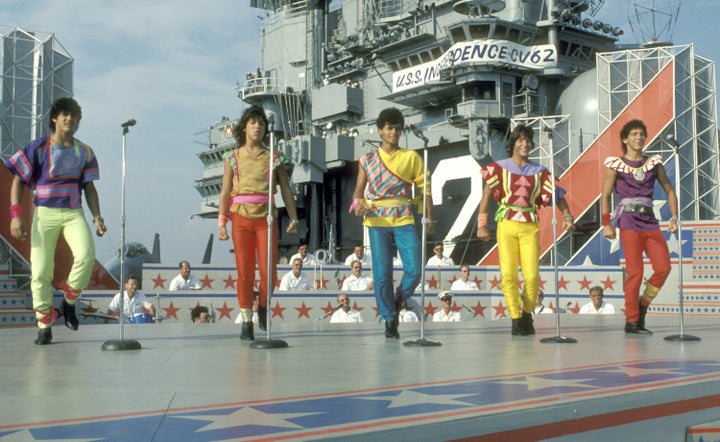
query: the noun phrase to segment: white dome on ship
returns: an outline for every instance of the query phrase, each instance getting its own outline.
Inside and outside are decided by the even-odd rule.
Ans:
[[[576,77],[560,96],[555,111],[556,115],[570,115],[571,145],[576,148],[581,145],[583,151],[598,135],[598,109],[597,86],[597,74],[596,69],[591,69]]]

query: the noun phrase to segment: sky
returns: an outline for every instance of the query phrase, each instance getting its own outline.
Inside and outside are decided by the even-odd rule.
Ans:
[[[137,241],[151,248],[154,234],[160,233],[162,262],[171,266],[184,259],[200,264],[208,237],[217,230],[217,221],[190,217],[201,209],[201,197],[194,187],[194,181],[202,176],[203,166],[196,154],[206,148],[207,128],[224,117],[237,118],[246,106],[236,95],[236,83],[260,65],[260,10],[250,8],[247,0],[127,0],[120,2],[84,0],[47,1],[43,0],[0,0],[0,32],[7,32],[6,26],[17,26],[29,31],[55,34],[57,40],[74,59],[74,96],[83,108],[83,119],[76,137],[93,147],[99,159],[101,178],[96,184],[101,199],[101,210],[109,230],[104,237],[96,239],[97,258],[103,264],[113,257],[121,241],[122,161],[122,123],[130,119],[138,121],[126,136],[125,242]],[[720,61],[720,47],[713,35],[716,17],[720,16],[720,0],[655,0],[656,7],[668,4],[680,5],[671,40],[677,44],[695,43],[697,55]],[[629,24],[632,11],[627,0],[607,0],[594,18],[625,29],[619,43],[631,44],[638,41]],[[232,265],[231,243],[214,241],[212,263]]]

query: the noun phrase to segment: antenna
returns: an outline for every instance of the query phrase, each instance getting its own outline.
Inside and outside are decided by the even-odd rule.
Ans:
[[[637,41],[641,42],[644,47],[654,47],[671,45],[672,37],[679,13],[680,7],[680,0],[634,0],[629,5],[629,14],[628,18],[631,29]]]

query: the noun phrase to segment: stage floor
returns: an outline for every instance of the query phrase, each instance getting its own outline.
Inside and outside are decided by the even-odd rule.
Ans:
[[[239,339],[239,324],[156,324],[124,326],[124,339],[140,342],[141,351],[102,351],[103,343],[121,338],[119,324],[82,325],[77,333],[56,324],[53,346],[34,346],[37,328],[0,329],[2,396],[0,408],[0,441],[203,441],[226,440],[456,440],[622,440],[645,441],[685,440],[687,427],[720,418],[720,325],[715,318],[685,318],[684,334],[702,338],[697,342],[670,342],[663,338],[680,332],[677,318],[647,316],[653,336],[625,335],[622,316],[560,315],[560,335],[556,331],[556,314],[536,316],[536,337],[511,337],[509,320],[480,320],[440,324],[426,323],[423,336],[441,346],[415,347],[403,345],[420,337],[419,324],[400,324],[401,340],[386,339],[379,323],[333,324],[318,322],[276,326],[271,338],[287,342],[288,348],[258,349]],[[541,338],[572,337],[577,343],[543,343]],[[266,339],[266,334],[256,329],[256,339]]]

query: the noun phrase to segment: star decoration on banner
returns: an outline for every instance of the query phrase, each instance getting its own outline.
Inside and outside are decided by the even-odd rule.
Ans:
[[[545,289],[545,285],[547,281],[543,279],[540,276],[539,281],[539,288],[544,291]]]
[[[342,287],[342,286],[344,282],[347,277],[346,275],[343,275],[341,279],[338,280],[338,287]]]
[[[160,274],[158,273],[157,277],[153,279],[150,279],[153,281],[154,285],[153,289],[154,288],[164,288],[164,284],[166,280],[167,279],[162,278]]]
[[[573,313],[578,314],[579,314],[580,307],[578,302],[576,302],[574,307],[567,308],[569,309],[567,310]]]
[[[457,305],[457,304],[454,300],[453,303],[451,307],[451,311],[461,311],[462,309],[462,307]]]
[[[225,283],[225,287],[223,288],[235,288],[235,280],[230,273],[227,278],[228,279],[221,280]]]
[[[329,315],[333,313],[335,309],[331,303],[329,300],[326,307],[321,307],[324,313],[324,315]]]
[[[371,308],[374,310],[375,314],[374,318],[375,317],[376,319],[379,315],[378,312],[378,308],[376,306]]]
[[[453,278],[451,280],[447,280],[447,282],[448,282],[451,287],[453,283],[457,280],[459,279],[454,275],[453,274]]]
[[[549,304],[548,308],[554,313],[558,312],[557,311],[555,307],[552,302],[552,300]]]
[[[426,316],[432,317],[437,309],[436,307],[432,305],[432,301],[431,300],[425,308],[424,308]]]
[[[168,307],[162,307],[162,310],[166,311],[165,312],[165,317],[168,318],[172,317],[173,318],[178,319],[177,316],[177,312],[182,309],[174,306],[173,301],[171,301]]]
[[[497,306],[495,306],[491,307],[495,310],[495,316],[498,317],[505,317],[507,316],[506,312],[507,308],[502,304],[502,301],[499,301]]]
[[[202,288],[206,288],[205,287],[212,289],[212,282],[215,280],[208,277],[210,276],[206,273],[204,278],[199,280],[202,284]]]
[[[227,302],[224,302],[222,307],[218,307],[217,310],[220,314],[218,318],[218,320],[220,320],[224,317],[226,317],[231,320],[232,320],[231,316],[231,312],[233,308],[227,306]]]
[[[431,288],[437,289],[438,287],[438,280],[436,280],[434,275],[428,280],[426,280],[426,282],[429,286]]]
[[[492,280],[487,281],[491,284],[490,290],[496,289],[500,290],[501,288],[501,280],[496,276],[498,275],[494,275]]]
[[[557,281],[557,285],[558,291],[561,289],[568,290],[568,285],[569,281],[564,278],[564,276],[561,276],[559,280]]]
[[[309,319],[310,319],[309,315],[309,311],[313,309],[312,308],[306,306],[304,301],[303,301],[301,306],[299,307],[294,307],[298,312],[298,319],[299,319],[304,316],[305,317]]]
[[[481,284],[483,281],[484,280],[480,280],[476,275],[473,280],[475,280],[474,281],[478,287],[479,288],[481,288]]]
[[[266,413],[251,407],[242,407],[229,414],[207,415],[179,415],[173,416],[180,418],[207,421],[211,423],[197,430],[202,431],[218,430],[222,429],[252,425],[253,426],[262,426],[278,428],[303,429],[303,427],[290,422],[289,419],[311,415],[321,414],[317,412],[309,413]]]
[[[678,258],[678,250],[680,246],[689,240],[684,239],[680,242],[678,239],[677,233],[673,234],[670,234],[667,243],[670,254],[671,257]]]
[[[475,317],[480,316],[484,318],[484,311],[487,307],[481,305],[480,301],[478,300],[476,305],[472,307],[471,307],[474,312],[473,317]]]
[[[357,397],[357,399],[364,400],[371,400],[390,401],[387,409],[411,406],[424,405],[450,405],[467,407],[470,403],[458,400],[467,397],[474,397],[474,395],[464,394],[450,394],[446,395],[428,394],[410,390],[403,390],[395,396],[377,396]]]
[[[580,290],[588,290],[588,292],[590,288],[592,283],[592,280],[588,280],[586,275],[584,275],[582,280],[578,281],[578,282],[580,285]]]
[[[83,313],[94,313],[98,312],[99,309],[92,306],[92,301],[89,301],[87,305],[81,309]]]
[[[608,275],[604,281],[600,281],[603,285],[604,290],[614,290],[614,285],[617,281],[612,280],[609,275]]]
[[[360,312],[365,308],[363,307],[359,307],[356,301],[354,301],[353,304],[352,309],[357,311]]]
[[[318,287],[318,289],[327,289],[327,284],[329,281],[329,279],[320,278],[315,280],[316,287]]]
[[[529,391],[551,388],[565,387],[574,388],[598,388],[597,386],[587,382],[592,381],[596,381],[596,378],[577,379],[547,378],[532,376],[528,376],[521,380],[511,381],[499,381],[500,384],[521,385],[526,385]]]
[[[282,319],[284,319],[283,313],[286,308],[281,307],[278,301],[276,301],[275,307],[271,307],[272,315],[273,319],[275,317],[279,317]]]

